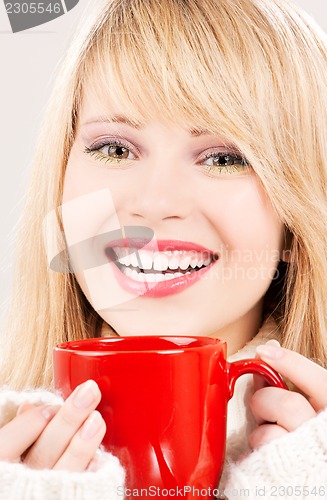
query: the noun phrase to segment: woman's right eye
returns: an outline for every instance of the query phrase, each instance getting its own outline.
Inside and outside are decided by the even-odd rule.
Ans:
[[[130,151],[129,145],[126,144],[119,141],[112,141],[114,142],[109,142],[97,144],[91,147],[85,147],[84,152],[93,156],[97,159],[106,161],[119,162],[125,160],[135,159],[135,155]]]

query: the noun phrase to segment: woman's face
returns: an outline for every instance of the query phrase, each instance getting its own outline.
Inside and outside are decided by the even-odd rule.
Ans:
[[[108,99],[105,105],[89,95],[85,95],[74,142],[68,162],[65,178],[62,212],[65,233],[76,277],[83,291],[95,310],[122,336],[155,334],[215,336],[228,341],[229,353],[235,352],[256,333],[261,324],[263,298],[275,273],[283,243],[283,227],[251,166],[247,166],[233,144],[223,145],[224,137],[204,132],[200,133],[158,119],[138,127],[131,125],[117,103]]]

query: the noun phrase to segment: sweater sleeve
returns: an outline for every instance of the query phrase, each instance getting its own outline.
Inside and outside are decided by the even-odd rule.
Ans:
[[[118,500],[124,498],[124,487],[125,473],[117,458],[106,452],[101,447],[96,453],[97,471],[74,472],[46,469],[37,470],[29,468],[22,463],[13,463],[6,461],[0,461],[0,498],[8,500],[56,500]],[[20,392],[11,391],[4,388],[0,393],[0,428],[9,422],[16,414],[18,407],[23,403],[27,402],[35,404],[48,404],[63,405],[63,399],[48,391],[41,390]]]
[[[227,478],[226,483],[223,487],[225,495],[229,498],[235,500],[247,498],[263,498],[270,500],[283,499],[287,500],[296,499],[317,500],[327,498],[327,408],[299,427],[294,431],[274,440],[251,452],[247,457],[240,461],[227,466]]]

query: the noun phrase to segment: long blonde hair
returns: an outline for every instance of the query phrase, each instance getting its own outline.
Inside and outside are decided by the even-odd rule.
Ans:
[[[273,281],[266,298],[265,314],[274,316],[280,326],[283,344],[325,365],[327,360],[326,333],[327,233],[326,229],[327,185],[327,75],[326,36],[310,17],[288,2],[280,0],[106,0],[92,15],[90,5],[65,58],[47,109],[35,156],[33,173],[19,232],[12,302],[3,338],[5,345],[1,367],[1,382],[16,388],[50,386],[52,382],[52,347],[59,342],[100,335],[103,321],[84,297],[73,274],[53,272],[49,268],[43,238],[42,223],[47,214],[61,205],[65,168],[70,152],[86,84],[92,92],[113,95],[136,121],[144,122],[156,115],[184,124],[189,123],[226,136],[238,146],[255,170],[285,228],[292,235],[291,262],[280,265],[281,279]]]

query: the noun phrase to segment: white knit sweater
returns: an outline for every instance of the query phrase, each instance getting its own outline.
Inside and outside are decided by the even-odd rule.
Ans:
[[[219,489],[229,500],[249,498],[253,500],[261,497],[269,500],[292,499],[318,500],[327,498],[327,409],[321,412],[314,418],[303,424],[296,430],[252,452],[248,449],[247,436],[256,425],[247,404],[252,393],[252,375],[244,375],[236,383],[234,396],[229,404],[228,413],[227,445],[225,466]],[[0,500],[122,500],[125,473],[116,458],[100,449],[98,452],[99,468],[96,472],[83,472],[77,473],[49,470],[33,470],[19,463],[0,462]],[[24,402],[62,404],[62,400],[50,392],[41,390],[18,392],[3,389],[0,393],[0,428],[15,416],[18,406]],[[274,321],[268,320],[263,326],[255,338],[237,353],[229,357],[229,362],[255,356],[256,347],[272,338],[278,338],[278,333]]]

